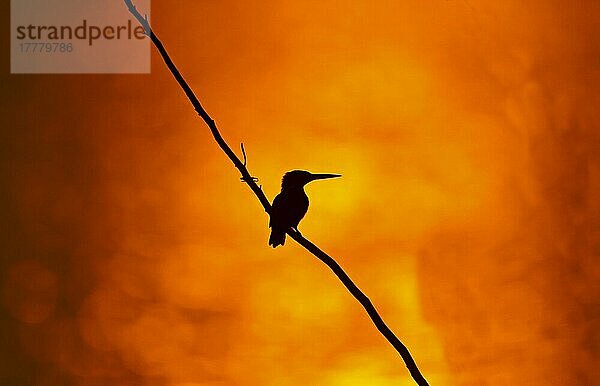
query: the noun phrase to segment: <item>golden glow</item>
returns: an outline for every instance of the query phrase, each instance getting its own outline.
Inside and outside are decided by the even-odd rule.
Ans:
[[[312,204],[299,230],[339,260],[411,351],[431,385],[589,385],[598,380],[597,310],[600,174],[598,112],[599,2],[519,1],[439,1],[294,1],[154,2],[152,17],[157,32],[234,149],[244,141],[250,169],[271,199],[278,191],[282,173],[292,169],[344,174],[342,179],[312,183],[306,188]],[[6,354],[14,379],[34,379],[38,385],[75,384],[200,386],[209,385],[413,385],[404,366],[361,309],[324,265],[291,241],[274,251],[267,246],[267,217],[190,106],[156,55],[151,76],[9,78],[15,93],[4,98],[14,111],[14,151],[2,154],[14,170],[9,191],[10,208],[2,302],[15,356]]]

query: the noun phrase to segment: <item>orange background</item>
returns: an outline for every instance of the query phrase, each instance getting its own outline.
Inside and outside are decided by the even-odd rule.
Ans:
[[[251,170],[271,199],[278,191],[282,173],[295,168],[344,174],[342,179],[310,184],[311,209],[300,227],[304,235],[332,254],[371,298],[389,325],[407,345],[432,385],[591,385],[599,382],[600,207],[599,46],[600,3],[593,1],[218,1],[153,1],[153,26],[233,148],[245,142]],[[0,383],[8,385],[377,385],[412,385],[401,360],[325,266],[292,242],[274,251],[267,246],[268,231],[265,213],[215,143],[155,53],[152,75],[10,76],[8,50],[3,50],[0,171],[1,175]],[[8,1],[0,9],[8,21]],[[7,27],[1,45],[8,48]]]

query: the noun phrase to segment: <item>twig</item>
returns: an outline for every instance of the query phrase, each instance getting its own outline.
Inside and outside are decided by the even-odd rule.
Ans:
[[[244,159],[243,164],[245,168],[247,165],[247,158],[245,150],[244,145],[245,144],[241,143],[241,149],[243,156]]]
[[[247,157],[244,145],[242,142],[241,145],[240,145],[243,156],[243,166],[246,167],[247,167]],[[251,177],[255,183],[259,181],[260,180],[256,177],[251,176],[253,177]],[[246,182],[244,177],[242,177],[240,178],[241,182]],[[258,187],[262,190],[262,186]]]
[[[246,155],[242,143],[243,163],[237,156],[222,137],[214,121],[205,110],[169,56],[163,45],[151,28],[147,19],[141,15],[133,4],[131,0],[124,0],[130,12],[144,28],[146,33],[161,55],[168,68],[183,90],[196,111],[208,126],[216,142],[242,175],[241,180],[247,184],[258,199],[268,215],[271,210],[271,204],[246,167]],[[289,236],[329,267],[347,289],[363,307],[378,330],[398,352],[404,361],[406,366],[415,382],[420,386],[428,386],[427,382],[419,370],[407,347],[401,342],[385,323],[370,300],[355,284],[335,260],[310,241],[291,228],[286,231]]]

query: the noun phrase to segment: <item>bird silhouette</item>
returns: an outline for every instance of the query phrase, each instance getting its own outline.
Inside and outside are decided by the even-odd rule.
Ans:
[[[310,182],[315,180],[342,177],[338,174],[315,174],[302,170],[294,170],[286,173],[282,179],[281,192],[274,198],[271,210],[269,227],[271,228],[271,232],[268,244],[274,248],[285,243],[286,233],[289,228],[293,228],[297,232],[297,227],[300,221],[306,214],[309,206],[309,201],[303,187]]]

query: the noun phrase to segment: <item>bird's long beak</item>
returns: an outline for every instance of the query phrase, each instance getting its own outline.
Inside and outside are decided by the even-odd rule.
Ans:
[[[341,177],[341,175],[339,174],[312,174],[311,177],[311,181],[322,179],[327,179]]]

